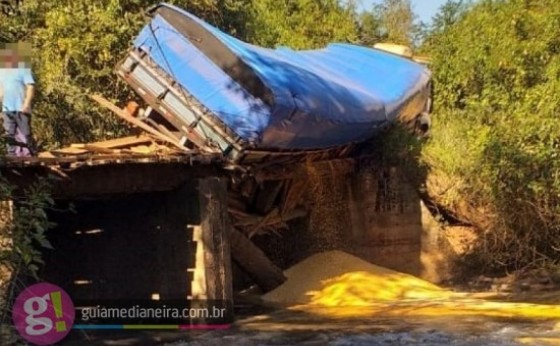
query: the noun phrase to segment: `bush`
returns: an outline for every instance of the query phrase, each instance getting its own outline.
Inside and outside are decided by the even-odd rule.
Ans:
[[[33,70],[37,81],[38,91],[34,109],[34,132],[46,148],[54,148],[74,142],[85,142],[115,137],[128,133],[128,128],[115,116],[97,106],[87,96],[93,93],[101,93],[111,99],[125,101],[136,97],[132,90],[117,78],[114,68],[129,47],[133,38],[145,22],[145,10],[155,3],[146,0],[54,1],[25,0],[16,14],[0,14],[0,36],[9,41],[25,40],[33,44]],[[239,33],[242,29],[235,30],[235,26],[243,27],[243,4],[250,0],[204,0],[186,1],[171,1],[197,14],[217,25]]]
[[[424,148],[423,159],[448,176],[462,184],[439,200],[452,209],[461,203],[470,205],[477,217],[467,216],[473,222],[483,212],[485,220],[476,222],[483,229],[476,263],[489,270],[503,270],[546,263],[557,264],[560,259],[560,179],[559,142],[560,124],[557,117],[560,112],[560,3],[552,0],[485,0],[475,4],[454,24],[433,35],[429,40],[436,88],[436,108],[439,112],[434,117],[433,140]]]
[[[46,231],[54,225],[48,221],[46,211],[54,205],[54,201],[50,198],[50,183],[44,179],[40,179],[29,186],[21,193],[16,194],[15,188],[0,174],[0,321],[0,339],[6,342],[13,337],[9,330],[3,329],[11,325],[11,306],[16,293],[23,288],[24,284],[20,280],[27,277],[36,279],[40,267],[43,263],[42,250],[52,248],[46,236]]]

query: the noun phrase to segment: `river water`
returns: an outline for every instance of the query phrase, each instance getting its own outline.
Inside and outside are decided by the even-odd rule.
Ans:
[[[416,277],[371,264],[344,253],[335,251],[315,255],[285,271],[286,282],[274,290],[263,295],[251,290],[239,293],[234,300],[236,321],[229,329],[209,331],[121,331],[119,336],[114,334],[86,333],[64,343],[68,345],[94,344],[99,345],[167,345],[171,346],[202,345],[237,345],[241,346],[262,345],[427,345],[463,346],[494,345],[560,345],[560,292],[523,291],[516,294],[458,292],[451,288],[440,287]]]
[[[534,297],[517,297],[485,293],[458,292],[438,286],[413,276],[373,265],[353,256],[337,251],[315,254],[284,272],[288,280],[275,290],[262,296],[249,295],[237,300],[236,322],[230,329],[186,334],[183,340],[166,343],[171,346],[200,345],[318,345],[465,345],[560,345],[560,294],[546,294],[537,291]]]
[[[196,333],[187,335],[181,340],[164,344],[169,346],[204,345],[248,345],[331,345],[335,346],[358,345],[426,345],[467,346],[490,345],[502,346],[511,345],[560,345],[560,318],[542,317],[529,313],[527,318],[518,313],[505,313],[501,316],[495,316],[487,311],[480,313],[450,313],[448,308],[442,309],[441,314],[422,314],[422,308],[415,309],[421,312],[416,314],[412,305],[403,310],[402,306],[396,307],[396,311],[403,311],[402,315],[392,313],[395,307],[387,306],[388,310],[384,313],[376,309],[357,307],[341,309],[300,307],[293,309],[283,309],[264,312],[251,316],[240,316],[230,329]],[[557,310],[556,306],[551,306],[551,310]]]
[[[522,345],[560,345],[560,306],[550,302],[546,305],[492,302],[487,304],[485,299],[448,300],[448,301],[384,303],[368,307],[348,307],[344,308],[301,306],[290,308],[270,308],[252,304],[236,307],[236,321],[229,329],[206,331],[116,331],[97,332],[91,331],[72,334],[60,344],[69,346],[94,345],[155,345],[178,346],[232,346],[329,345],[333,346],[400,345],[468,346],[491,345],[499,346]]]

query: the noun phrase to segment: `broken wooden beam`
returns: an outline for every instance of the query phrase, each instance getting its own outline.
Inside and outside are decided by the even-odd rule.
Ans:
[[[297,209],[291,210],[284,214],[280,214],[279,209],[276,208],[268,214],[262,218],[260,222],[250,227],[247,232],[248,232],[249,238],[259,233],[262,229],[277,225],[285,225],[289,221],[299,218],[307,216],[307,211],[303,209]]]
[[[262,227],[267,226],[273,225],[278,223],[285,222],[292,220],[296,218],[303,217],[307,215],[307,211],[301,208],[292,210],[283,215],[278,212],[280,211],[276,208],[264,216],[247,214],[245,214],[250,216],[235,223],[235,226],[243,227],[261,225]]]
[[[227,190],[224,178],[216,177],[200,178],[198,184],[199,206],[201,220],[199,238],[199,245],[203,247],[202,259],[198,260],[196,270],[203,281],[200,285],[200,292],[193,292],[193,298],[197,300],[197,304],[211,304],[205,308],[211,308],[219,304],[232,318],[233,314],[233,297],[230,240],[229,230],[231,226],[227,209]]]
[[[292,179],[284,184],[284,190],[281,197],[280,206],[280,213],[283,215],[289,212],[294,209],[300,204],[302,197],[306,190],[306,186],[308,183],[306,179]]]
[[[253,281],[264,293],[272,290],[284,283],[286,279],[281,269],[276,266],[265,254],[261,249],[257,247],[254,243],[241,232],[235,228],[231,228],[230,239],[232,258],[239,266]]]
[[[262,214],[269,213],[274,207],[275,203],[282,188],[285,181],[264,181],[261,185],[256,195],[254,203],[254,209],[258,212]]]
[[[304,162],[287,165],[270,165],[270,167],[260,168],[256,168],[253,170],[255,179],[259,182],[263,182],[269,180],[305,179],[309,171],[312,170],[315,175],[323,176],[326,175],[344,175],[355,171],[360,161],[360,158],[342,158],[322,161],[308,162]]]
[[[133,146],[145,144],[153,142],[153,141],[150,137],[143,135],[137,136],[130,136],[113,139],[108,140],[89,143],[87,143],[95,146],[109,149],[115,149]]]
[[[70,147],[66,147],[64,148],[56,149],[51,151],[52,154],[57,155],[81,155],[89,153],[90,152],[86,149],[82,147],[83,148]]]
[[[89,151],[90,152],[94,153],[107,154],[113,154],[118,153],[116,150],[102,147],[92,144],[84,144],[84,149]]]
[[[155,136],[159,139],[172,144],[183,151],[189,151],[189,149],[185,147],[175,139],[167,136],[152,127],[141,121],[129,115],[128,112],[118,107],[103,97],[99,95],[91,95],[90,97],[97,102],[102,106],[108,109],[121,118],[126,121],[135,126],[140,128],[145,131]]]
[[[288,226],[288,222],[294,219],[304,217],[308,214],[307,211],[301,208],[288,211],[281,215],[278,208],[273,209],[271,212],[264,216],[252,214],[242,211],[230,207],[228,210],[232,218],[234,226],[241,230],[250,238],[257,234],[262,233],[265,231],[274,231],[289,227]]]

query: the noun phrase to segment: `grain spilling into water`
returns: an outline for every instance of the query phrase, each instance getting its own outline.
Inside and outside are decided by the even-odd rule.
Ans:
[[[433,284],[410,275],[401,273],[371,264],[356,257],[340,251],[331,251],[313,255],[286,271],[287,282],[262,297],[266,301],[282,304],[300,304],[311,303],[329,306],[368,305],[373,302],[401,299],[434,298],[448,297],[450,293]]]
[[[340,251],[330,251],[313,255],[286,271],[285,274],[288,279],[283,285],[263,296],[263,301],[289,306],[296,310],[300,310],[310,314],[327,315],[331,317],[397,316],[401,318],[409,317],[464,318],[471,316],[483,317],[521,318],[558,321],[560,317],[560,306],[482,300],[475,294],[453,292],[439,287],[431,283],[409,275],[371,264],[356,257]]]

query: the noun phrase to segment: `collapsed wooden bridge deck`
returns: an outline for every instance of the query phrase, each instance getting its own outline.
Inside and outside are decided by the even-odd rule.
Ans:
[[[151,240],[140,246],[154,251],[153,244],[158,244],[154,260],[157,268],[149,280],[135,283],[140,287],[132,294],[138,298],[146,298],[149,292],[156,292],[161,299],[184,299],[188,297],[232,301],[232,273],[229,253],[236,264],[264,291],[272,290],[285,280],[281,270],[250,238],[257,235],[273,233],[287,228],[290,221],[308,216],[309,206],[303,195],[308,189],[308,172],[314,175],[345,176],[376,160],[375,156],[350,157],[355,145],[312,152],[250,153],[254,163],[240,166],[229,161],[219,152],[204,150],[177,134],[138,122],[125,110],[101,101],[105,106],[142,131],[136,135],[91,143],[76,143],[69,146],[42,153],[33,158],[8,158],[0,163],[0,173],[22,190],[39,177],[48,178],[51,183],[53,198],[60,201],[99,201],[83,204],[81,212],[102,218],[112,214],[94,214],[95,205],[115,205],[117,215],[122,215],[130,224],[119,222],[117,226],[109,224],[116,216],[110,216],[108,221],[97,220],[86,227],[96,227],[94,233],[74,229],[80,221],[66,221],[65,217],[60,218],[62,226],[54,230],[61,244],[85,244],[75,236],[86,237],[101,230],[112,229],[114,235],[106,240],[126,247],[131,242],[119,243],[121,239],[128,239],[126,235],[134,230]],[[108,292],[113,292],[103,298],[114,298],[115,292],[127,292],[130,281],[120,282],[132,268],[124,272],[111,269],[106,273],[114,282],[109,291],[105,287],[109,279],[91,274],[91,267],[78,268],[81,262],[55,255],[50,267],[70,267],[92,278],[84,281],[47,268],[45,274],[77,297],[99,298]],[[115,197],[124,195],[140,196],[130,199],[130,206],[111,202]],[[157,199],[147,210],[142,198]],[[152,236],[153,230],[145,227],[158,224],[157,236]],[[100,251],[85,245],[79,245],[87,252]],[[158,259],[160,253],[165,253],[169,260]],[[153,192],[164,193],[166,197],[158,197]],[[89,282],[88,287],[76,282]],[[143,205],[144,211],[133,205]]]
[[[231,274],[227,269],[229,256],[211,259],[213,252],[215,256],[224,251],[224,247],[231,248],[232,257],[241,268],[246,271],[264,291],[273,289],[285,280],[281,271],[250,239],[253,235],[279,229],[292,219],[306,216],[307,212],[300,202],[305,182],[301,175],[306,163],[302,160],[295,160],[292,165],[278,164],[259,168],[257,176],[250,171],[231,169],[220,154],[196,151],[180,151],[155,136],[140,133],[139,135],[91,143],[77,143],[67,147],[40,153],[38,157],[18,158],[6,158],[0,165],[0,173],[22,191],[39,178],[47,178],[51,184],[53,198],[58,201],[98,200],[102,205],[120,195],[140,195],[157,192],[168,193],[173,202],[164,206],[156,205],[145,212],[161,215],[161,208],[171,209],[170,213],[192,215],[183,219],[190,233],[190,243],[196,238],[204,246],[194,252],[209,254],[189,264],[193,270],[182,276],[176,273],[175,288],[168,287],[172,282],[151,290],[159,292],[171,292],[167,297],[184,298],[188,295],[218,299],[229,292],[223,285],[231,284]],[[83,293],[83,285],[77,284],[64,274],[54,272],[47,268],[46,272],[57,281],[64,283],[69,291],[77,295],[83,294],[90,299],[90,293]],[[178,248],[185,253],[172,255],[179,258],[193,252],[192,245],[190,251],[186,246]],[[339,165],[351,169],[357,162],[340,160]],[[155,220],[164,227],[175,222],[160,217]],[[186,285],[179,282],[193,282],[189,290],[185,290]],[[126,208],[118,212],[125,214],[135,211]],[[220,289],[215,288],[214,282],[223,282]],[[180,233],[181,229],[175,229],[167,234]],[[76,261],[71,261],[64,266],[74,266]],[[100,282],[105,279],[95,278],[91,282]],[[72,240],[76,235],[66,234]],[[177,267],[167,262],[166,266]],[[104,291],[99,287],[94,291]],[[327,168],[334,163],[328,162]],[[125,233],[132,230],[122,229]],[[207,283],[200,284],[200,279]],[[194,209],[189,211],[180,208]],[[129,227],[140,227],[135,224]]]
[[[54,198],[68,199],[101,196],[113,193],[131,193],[147,191],[163,191],[175,188],[189,179],[205,176],[218,175],[218,167],[222,160],[219,154],[191,152],[187,153],[177,152],[148,135],[139,135],[98,142],[83,144],[74,144],[68,147],[40,153],[37,157],[21,157],[5,158],[1,163],[1,173],[17,186],[25,187],[38,177],[49,178],[52,184]]]

